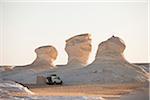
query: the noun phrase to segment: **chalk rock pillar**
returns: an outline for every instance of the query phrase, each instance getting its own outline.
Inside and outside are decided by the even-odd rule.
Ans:
[[[83,34],[75,36],[67,40],[66,41],[66,45],[65,49],[68,55],[68,64],[75,65],[73,64],[85,65],[87,64],[89,56],[91,52],[92,47],[91,42],[91,35],[87,33],[88,34]]]
[[[53,63],[56,59],[57,58],[57,54],[58,54],[56,49],[52,46],[48,45],[49,46],[43,46],[36,49],[35,50],[37,57],[36,59],[31,66],[41,66],[42,69],[42,65],[44,67],[53,67],[54,66]]]

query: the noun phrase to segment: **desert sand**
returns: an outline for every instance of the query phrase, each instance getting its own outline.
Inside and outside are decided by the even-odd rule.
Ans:
[[[91,97],[99,97],[101,98],[95,100],[99,100],[133,100],[148,100],[149,96],[148,95],[148,88],[140,88],[143,87],[143,84],[114,84],[108,85],[90,84],[86,84],[84,85],[66,85],[60,86],[38,85],[27,85],[29,88],[34,94],[31,96],[43,96],[58,97],[62,97],[60,96],[67,97],[72,97],[76,96],[80,97],[84,96]],[[13,95],[17,96],[25,96],[24,94],[20,93],[16,94]],[[92,100],[90,99],[84,99],[87,100]],[[102,98],[104,99],[99,99]],[[71,100],[73,99],[68,99]],[[91,99],[94,100],[96,99]]]

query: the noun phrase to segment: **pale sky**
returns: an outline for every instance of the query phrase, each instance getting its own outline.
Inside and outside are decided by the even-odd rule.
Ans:
[[[118,36],[125,41],[126,47],[124,54],[126,59],[130,62],[148,62],[148,4],[146,0],[134,0],[138,2],[127,2],[128,0],[125,3],[123,0],[119,0],[122,2],[86,2],[83,0],[85,2],[42,2],[39,0],[27,0],[24,3],[23,0],[15,0],[15,2],[8,0],[1,0],[0,7],[0,65],[24,65],[32,63],[36,57],[36,54],[34,53],[34,49],[40,46],[51,45],[55,47],[59,53],[55,64],[67,64],[67,55],[64,49],[65,47],[65,40],[73,36],[84,33],[91,33],[93,39],[92,40],[93,50],[90,57],[89,62],[90,64],[94,60],[95,54],[97,50],[97,47],[99,43],[107,39],[113,35]]]

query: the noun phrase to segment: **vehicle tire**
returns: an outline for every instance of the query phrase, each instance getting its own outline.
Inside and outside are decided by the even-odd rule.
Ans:
[[[54,86],[55,85],[58,83],[54,82]]]
[[[60,85],[62,85],[63,84],[62,80],[59,84]]]

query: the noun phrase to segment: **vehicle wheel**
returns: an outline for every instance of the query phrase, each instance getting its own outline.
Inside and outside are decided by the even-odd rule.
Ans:
[[[55,85],[58,83],[54,82],[54,86]]]
[[[62,80],[59,84],[60,85],[62,85],[63,84]]]

